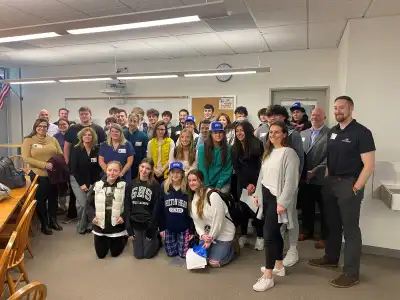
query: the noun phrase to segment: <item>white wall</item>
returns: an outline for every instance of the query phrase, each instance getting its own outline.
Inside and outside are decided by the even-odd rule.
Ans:
[[[338,82],[338,91],[340,95],[345,94],[346,89],[347,73],[348,52],[349,38],[349,23],[348,23],[342,36],[338,49],[339,50],[338,57],[338,70],[337,74]]]
[[[400,28],[400,16],[351,20],[348,27],[349,32],[345,89],[345,93],[351,96],[355,102],[355,118],[371,130],[375,140],[377,150],[376,154],[377,160],[374,188],[378,187],[382,181],[395,181],[399,176],[392,161],[399,161],[400,144],[397,133],[398,129],[399,93],[400,71],[400,37],[398,29]],[[400,249],[400,236],[397,231],[400,227],[400,213],[389,210],[380,200],[372,198],[372,189],[369,184],[367,194],[363,202],[361,217],[361,223],[364,244],[374,246],[396,249]]]
[[[129,90],[133,92],[133,96],[173,96],[177,95],[190,96],[204,96],[237,95],[237,105],[245,105],[248,109],[253,123],[258,124],[257,110],[270,104],[270,89],[286,87],[316,87],[321,86],[330,87],[331,98],[337,96],[337,49],[326,50],[293,51],[259,54],[262,65],[272,67],[272,73],[242,76],[236,76],[226,83],[219,83],[215,77],[190,79],[154,80],[129,82]],[[28,132],[40,108],[47,108],[55,119],[58,108],[64,107],[64,97],[102,96],[98,91],[103,87],[103,83],[87,83],[71,84],[24,86],[24,133]],[[142,72],[214,68],[222,62],[228,62],[234,67],[243,67],[258,66],[258,54],[248,55],[222,56],[195,58],[145,61],[118,63],[119,67],[128,67],[130,72]],[[87,65],[43,67],[28,67],[22,68],[22,77],[37,77],[110,73],[114,72],[113,64],[96,64],[94,65]]]

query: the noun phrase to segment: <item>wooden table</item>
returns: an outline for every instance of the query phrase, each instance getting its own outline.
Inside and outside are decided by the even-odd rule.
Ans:
[[[29,177],[27,175],[27,181],[26,185],[20,188],[12,189],[11,192],[11,197],[8,198],[1,201],[0,202],[0,233],[7,222],[13,213],[16,209],[20,200],[23,198],[30,186],[31,182]]]

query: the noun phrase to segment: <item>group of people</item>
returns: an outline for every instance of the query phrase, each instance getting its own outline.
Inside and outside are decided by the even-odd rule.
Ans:
[[[163,244],[168,256],[183,261],[189,248],[200,243],[207,251],[207,262],[210,267],[222,267],[240,255],[240,250],[248,241],[247,229],[251,223],[256,233],[255,250],[265,251],[265,262],[261,269],[262,275],[252,288],[256,291],[266,291],[274,286],[273,276],[286,276],[285,268],[295,265],[299,261],[298,241],[314,238],[315,202],[320,207],[321,235],[315,247],[326,250],[322,258],[309,261],[309,265],[323,267],[338,267],[343,233],[345,240],[345,257],[343,273],[330,283],[337,287],[349,287],[359,282],[359,274],[361,251],[361,234],[359,226],[360,208],[364,187],[373,170],[375,146],[371,132],[352,118],[354,103],[350,97],[340,96],[334,102],[334,114],[338,124],[330,129],[325,126],[325,112],[320,108],[313,108],[310,120],[299,102],[290,107],[292,117],[284,106],[272,105],[259,111],[260,126],[256,130],[248,120],[248,110],[242,106],[236,108],[233,123],[227,113],[214,117],[214,108],[211,104],[204,105],[204,119],[198,124],[185,108],[179,111],[179,125],[171,126],[172,112],[165,111],[161,115],[154,108],[146,112],[148,124],[144,119],[144,109],[134,108],[129,115],[124,109],[112,108],[103,128],[91,121],[92,111],[87,107],[80,107],[79,112],[80,123],[72,125],[68,118],[68,109],[59,109],[59,120],[52,125],[47,110],[41,110],[31,133],[23,140],[22,157],[30,166],[32,179],[38,174],[37,211],[43,233],[49,235],[62,228],[57,221],[57,208],[66,209],[65,199],[47,177],[54,166],[49,160],[55,155],[63,154],[70,171],[68,216],[78,219],[77,230],[80,234],[93,233],[95,253],[102,259],[110,252],[114,258],[122,253],[129,239],[133,242],[133,255],[138,259],[155,257]],[[229,192],[241,208],[239,222],[233,222],[227,196]],[[240,200],[243,194],[254,199],[254,208]],[[285,256],[283,237],[286,231],[289,237],[289,247]],[[299,225],[298,208],[301,210],[302,229]]]

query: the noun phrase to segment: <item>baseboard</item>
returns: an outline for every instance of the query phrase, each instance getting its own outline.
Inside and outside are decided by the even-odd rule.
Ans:
[[[387,257],[400,259],[400,250],[372,246],[364,245],[362,247],[362,253],[375,255]]]

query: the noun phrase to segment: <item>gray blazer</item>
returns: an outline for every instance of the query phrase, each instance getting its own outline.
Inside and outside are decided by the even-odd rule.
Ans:
[[[311,170],[315,170],[315,176],[309,182],[313,184],[322,185],[325,174],[327,153],[327,135],[330,129],[326,126],[324,126],[316,138],[313,145],[311,145],[311,128],[303,131],[300,133],[302,138],[304,151],[306,155],[306,163],[307,171]]]

